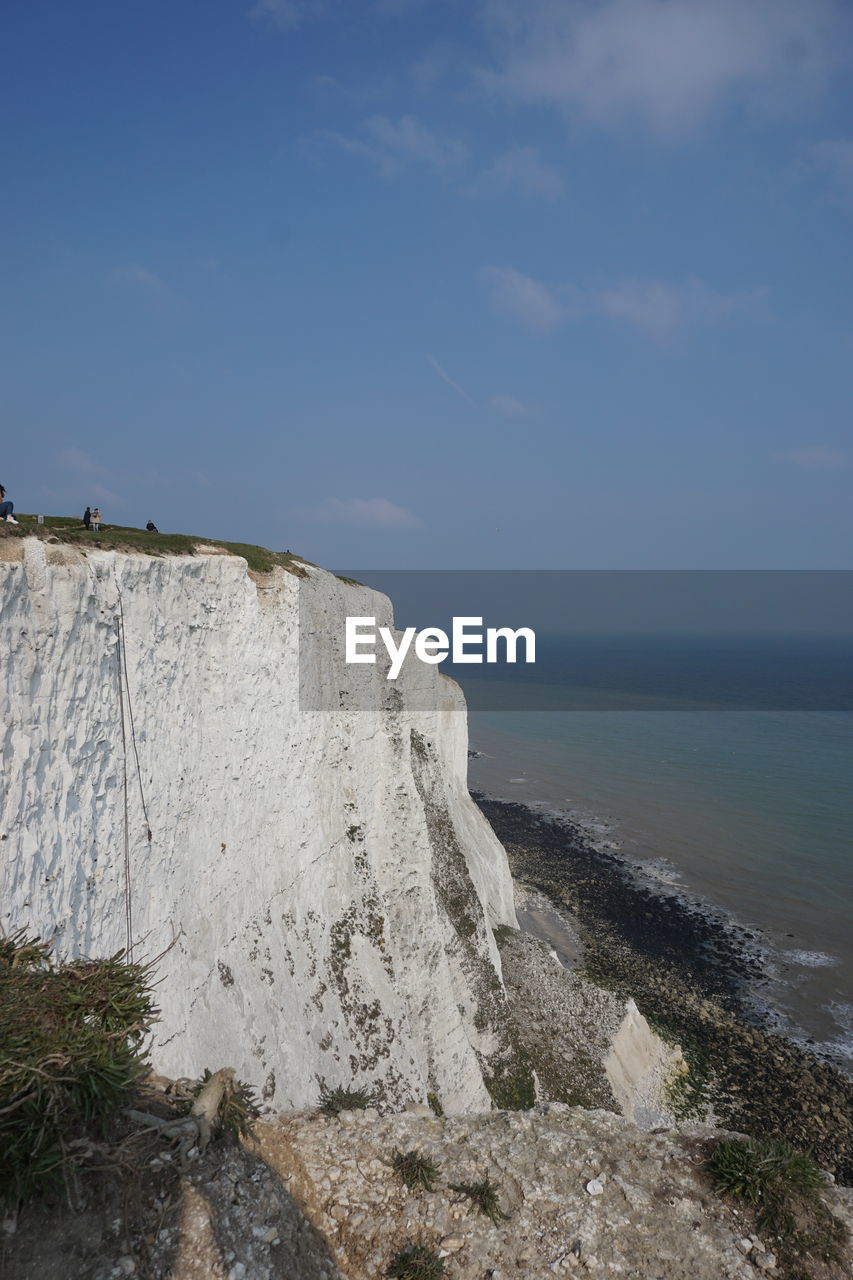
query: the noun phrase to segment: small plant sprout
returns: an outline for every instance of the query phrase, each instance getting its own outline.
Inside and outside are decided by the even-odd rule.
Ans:
[[[386,1276],[395,1280],[438,1280],[445,1275],[444,1262],[433,1247],[423,1242],[410,1242],[403,1245],[394,1256],[386,1272]]]
[[[363,1110],[373,1105],[375,1100],[372,1094],[364,1089],[346,1089],[340,1086],[330,1090],[324,1086],[321,1091],[319,1108],[321,1112],[330,1115],[336,1115],[345,1110]]]
[[[434,1160],[415,1151],[403,1152],[395,1150],[392,1160],[392,1167],[407,1187],[411,1190],[421,1187],[427,1191],[433,1191],[439,1176],[439,1169]]]
[[[451,1184],[451,1189],[467,1197],[476,1208],[496,1225],[503,1219],[507,1219],[509,1215],[501,1209],[498,1200],[499,1188],[489,1177],[474,1183]]]

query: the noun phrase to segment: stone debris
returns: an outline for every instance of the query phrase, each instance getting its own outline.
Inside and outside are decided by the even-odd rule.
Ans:
[[[286,1113],[258,1129],[258,1153],[271,1170],[294,1174],[288,1185],[347,1280],[381,1280],[394,1253],[410,1240],[431,1244],[454,1280],[552,1280],[552,1276],[594,1274],[667,1280],[742,1280],[775,1273],[776,1259],[759,1238],[745,1236],[746,1222],[712,1191],[702,1169],[707,1141],[721,1132],[710,1126],[689,1125],[653,1134],[610,1112],[544,1102],[530,1111],[444,1117],[407,1111],[352,1125],[312,1113]],[[408,1190],[390,1166],[393,1150],[416,1151],[436,1162],[441,1175],[433,1192]],[[494,1184],[504,1218],[493,1221],[448,1185],[488,1180]],[[334,1181],[328,1177],[331,1167],[341,1171]]]
[[[464,1238],[459,1236],[446,1236],[440,1242],[439,1247],[449,1253],[452,1253],[462,1249],[465,1243]]]

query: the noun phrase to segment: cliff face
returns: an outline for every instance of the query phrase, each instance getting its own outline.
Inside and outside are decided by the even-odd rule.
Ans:
[[[517,1084],[492,924],[516,924],[505,852],[466,793],[467,734],[464,701],[457,686],[427,667],[388,683],[381,667],[345,668],[341,661],[344,615],[373,615],[390,624],[390,604],[384,597],[318,570],[250,575],[243,560],[218,554],[163,558],[58,547],[29,538],[8,549],[23,559],[0,562],[0,653],[3,765],[0,805],[0,926],[54,936],[60,954],[102,956],[126,945],[125,836],[127,830],[135,959],[159,956],[161,1020],[153,1055],[156,1066],[173,1075],[229,1064],[278,1106],[312,1106],[321,1083],[369,1086],[391,1103],[436,1092],[449,1112],[489,1107],[488,1086]],[[315,648],[306,667],[305,642],[312,636]],[[121,696],[128,744],[122,748]]]

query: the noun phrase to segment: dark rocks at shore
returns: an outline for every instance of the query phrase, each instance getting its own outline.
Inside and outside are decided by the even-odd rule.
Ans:
[[[535,887],[576,918],[582,930],[587,974],[603,985],[633,996],[644,1015],[661,1033],[680,1042],[691,1065],[691,1093],[685,1101],[698,1108],[710,1100],[719,1124],[759,1136],[779,1136],[814,1152],[816,1159],[841,1182],[853,1183],[853,1085],[838,1070],[780,1036],[755,1025],[745,991],[746,982],[757,982],[763,974],[748,931],[715,918],[672,892],[643,884],[626,860],[596,847],[578,825],[533,811],[523,805],[473,796],[507,850],[513,876]]]
[[[547,877],[559,894],[561,903],[581,920],[611,927],[636,954],[666,965],[675,965],[707,993],[732,1008],[742,1008],[745,979],[759,980],[764,976],[758,959],[747,950],[748,933],[733,927],[723,928],[721,922],[691,906],[685,899],[665,889],[642,884],[631,866],[618,855],[595,846],[580,827],[566,819],[556,819],[536,812],[521,803],[490,800],[476,793],[474,797],[506,847],[512,845],[516,863],[523,859],[535,865],[538,877]]]

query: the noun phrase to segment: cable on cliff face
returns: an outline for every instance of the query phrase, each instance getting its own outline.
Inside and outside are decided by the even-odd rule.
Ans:
[[[133,959],[133,936],[132,881],[130,851],[127,752],[128,726],[135,760],[136,774],[149,846],[152,840],[152,835],[144,791],[133,715],[127,664],[124,617],[121,592],[116,581],[119,611],[115,616],[116,638],[116,671],[122,746],[123,782],[123,807],[124,823],[123,846],[126,950],[129,961]]]

